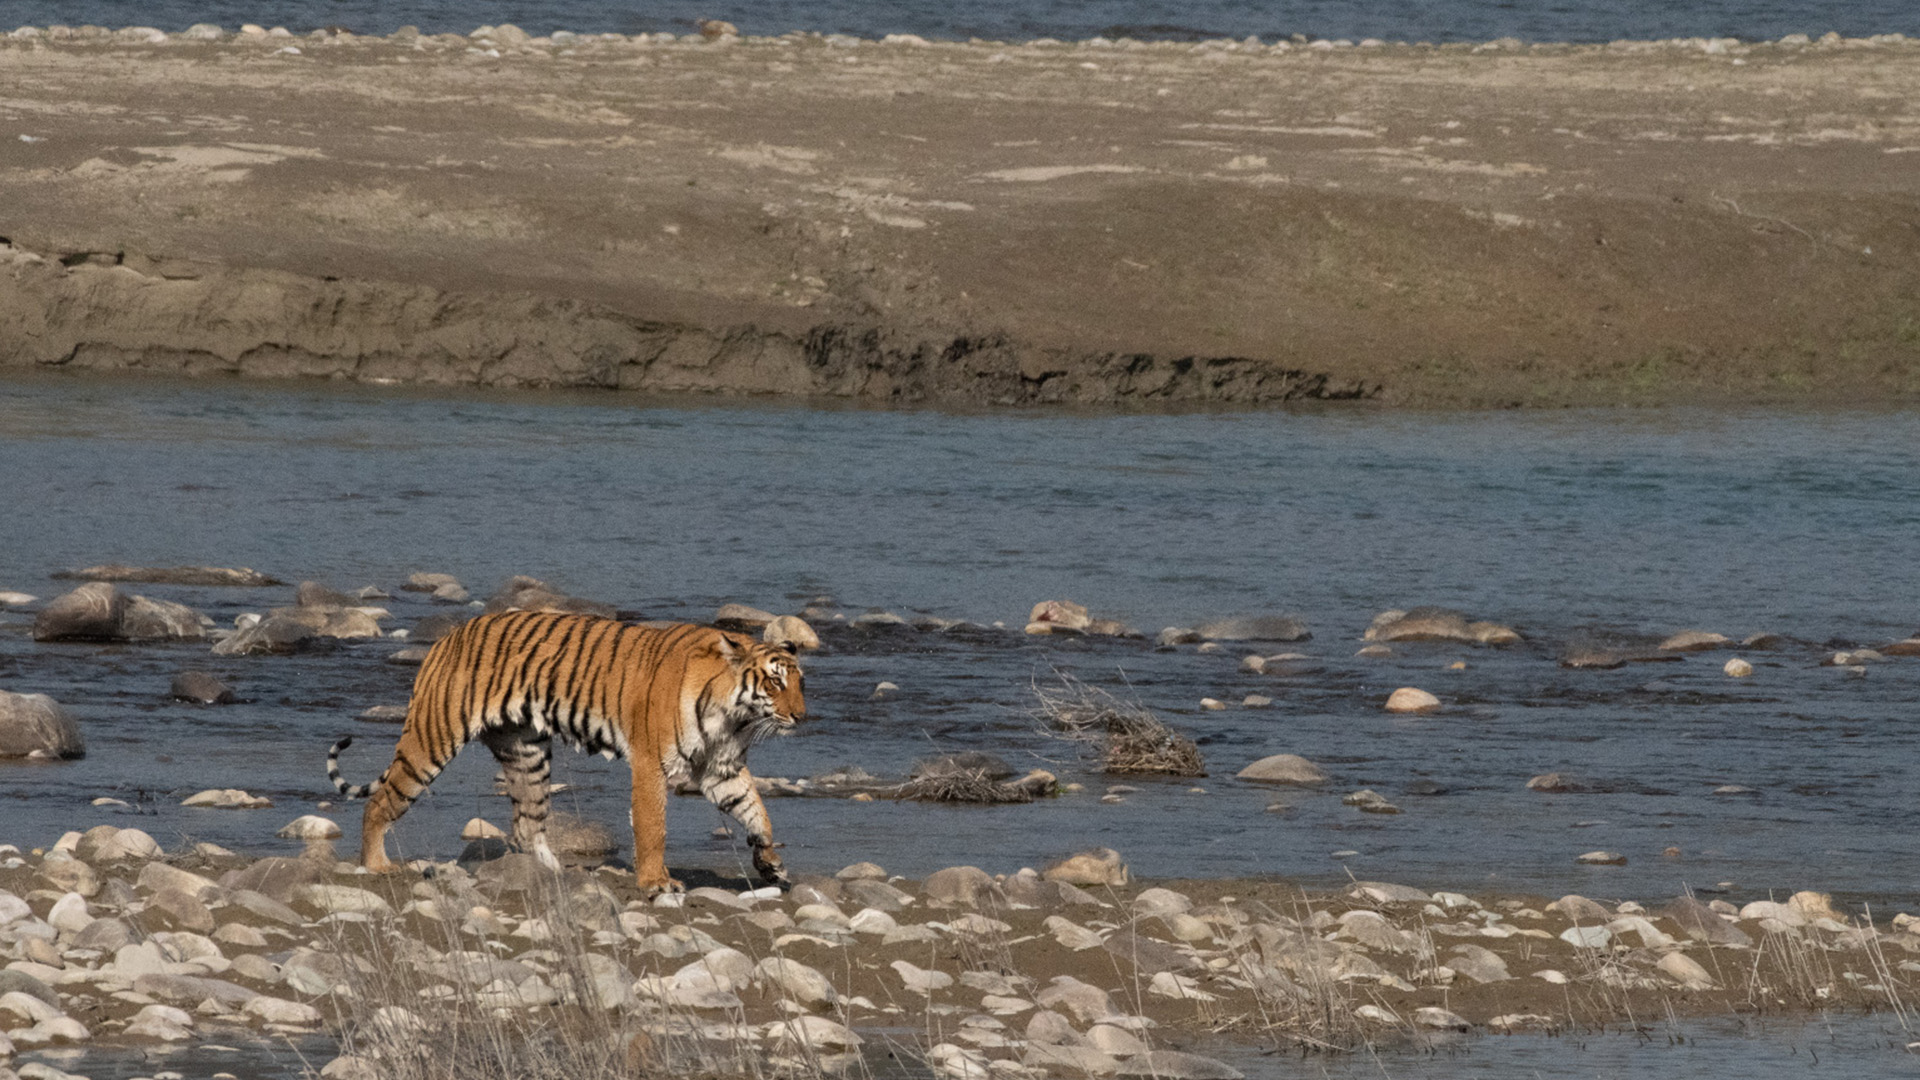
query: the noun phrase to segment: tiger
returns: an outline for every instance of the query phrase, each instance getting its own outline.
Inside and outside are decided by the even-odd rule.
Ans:
[[[553,870],[560,866],[546,839],[552,740],[557,736],[586,752],[630,761],[636,882],[648,895],[684,889],[665,868],[665,810],[669,775],[695,778],[703,795],[744,827],[757,873],[769,885],[789,882],[772,836],[770,819],[745,763],[747,748],[770,734],[787,734],[805,717],[804,680],[793,644],[767,645],[737,634],[695,625],[636,626],[593,615],[518,610],[476,617],[434,644],[421,664],[393,761],[373,783],[353,787],[340,774],[338,756],[354,742],[350,734],[332,745],[328,755],[328,778],[347,799],[372,797],[363,814],[361,864],[373,873],[391,871],[385,835],[462,748],[477,737],[499,759],[513,806],[512,842]]]

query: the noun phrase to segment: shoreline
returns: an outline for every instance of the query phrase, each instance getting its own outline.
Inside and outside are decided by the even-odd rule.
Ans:
[[[778,33],[743,33],[726,21],[710,20],[715,30],[678,34],[668,31],[624,33],[557,28],[543,34],[529,32],[512,23],[482,24],[471,31],[424,31],[408,24],[388,33],[363,33],[335,25],[294,32],[283,26],[245,22],[233,31],[218,23],[198,23],[174,30],[134,23],[113,27],[90,24],[22,24],[3,33],[11,39],[95,43],[111,37],[116,43],[154,45],[266,38],[309,37],[379,40],[410,44],[422,38],[442,40],[510,37],[509,44],[542,47],[598,43],[761,45],[786,41],[839,39],[863,44],[1160,48],[1168,47],[1260,49],[1285,52],[1295,48],[1335,49],[1356,48],[1470,49],[1481,51],[1598,48],[1633,51],[1661,48],[1697,49],[1709,52],[1740,46],[1823,47],[1862,47],[1909,44],[1920,40],[1898,31],[1843,35],[1837,31],[1787,33],[1778,38],[1732,35],[1597,39],[1527,39],[1516,36],[1433,40],[1297,33],[1281,36],[1207,34],[1196,31],[1157,37],[1115,33],[1068,39],[1045,35],[1026,38],[936,37],[896,32],[867,35],[796,28]]]
[[[370,875],[337,860],[322,819],[306,817],[307,853],[252,859],[204,842],[167,855],[144,832],[107,825],[69,833],[49,851],[0,848],[0,928],[16,953],[5,986],[46,1004],[13,1028],[0,1060],[33,1053],[349,1033],[341,1050],[403,1068],[402,1037],[519,1015],[505,1032],[537,1053],[552,1029],[598,1017],[615,1041],[648,1035],[647,1050],[682,1064],[725,1045],[754,1057],[790,1052],[796,1039],[822,1057],[853,1054],[886,1032],[916,1031],[903,1049],[945,1075],[968,1075],[966,1061],[1000,1075],[1110,1075],[1171,1052],[1190,1076],[1239,1076],[1209,1051],[1430,1049],[1480,1035],[1590,1033],[1643,1018],[1777,1017],[1903,1008],[1920,939],[1910,915],[1864,921],[1817,892],[1735,908],[1685,899],[1605,906],[1583,897],[1477,896],[1371,881],[1322,892],[1272,880],[1131,881],[1115,852],[1092,852],[1039,872],[953,867],[913,882],[866,863],[799,879],[787,894],[705,872],[685,872],[690,891],[648,901],[634,889],[629,871],[591,859],[553,876],[530,857],[472,848],[458,861],[417,861],[390,875]]]
[[[86,38],[0,38],[0,68],[21,93],[0,119],[0,268],[17,286],[0,299],[0,366],[807,397],[948,407],[1273,405],[1314,400],[1446,408],[1693,403],[1910,403],[1920,399],[1920,243],[1899,225],[1911,211],[1910,153],[1920,150],[1913,38],[1751,44],[1713,38],[1595,45],[1033,41],[1013,46],[795,33],[776,38],[546,35],[485,26],[471,35],[169,35],[150,45],[137,27]]]

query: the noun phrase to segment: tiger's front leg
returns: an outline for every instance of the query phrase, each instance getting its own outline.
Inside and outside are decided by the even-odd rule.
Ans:
[[[730,772],[723,770],[703,776],[701,780],[702,793],[708,800],[741,824],[746,831],[755,869],[765,883],[787,885],[789,880],[771,833],[770,819],[749,771],[743,766]]]
[[[669,875],[665,862],[667,783],[665,768],[660,764],[635,760],[632,770],[632,798],[631,821],[635,839],[635,869],[637,886],[649,894],[684,891],[683,884]]]

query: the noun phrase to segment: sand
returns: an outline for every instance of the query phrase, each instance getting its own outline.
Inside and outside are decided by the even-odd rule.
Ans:
[[[1670,403],[1907,403],[1920,396],[1920,41],[1335,48],[827,41],[816,36],[695,43],[533,39],[230,37],[223,41],[0,38],[0,359],[0,365],[507,386],[600,386],[642,391],[798,395],[960,407],[1040,404],[1197,406],[1331,399],[1426,407]]]

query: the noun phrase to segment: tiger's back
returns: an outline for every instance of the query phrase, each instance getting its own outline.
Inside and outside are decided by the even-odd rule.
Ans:
[[[376,782],[353,788],[340,776],[337,758],[353,739],[342,739],[329,754],[328,773],[336,788],[349,797],[372,797],[363,821],[363,863],[373,870],[389,869],[383,836],[467,742],[480,739],[501,761],[514,807],[514,841],[556,866],[544,840],[551,745],[555,737],[585,750],[628,759],[633,770],[637,876],[650,888],[674,887],[664,868],[665,776],[683,770],[700,780],[703,793],[744,824],[763,876],[782,877],[765,811],[744,766],[746,747],[767,733],[786,729],[804,715],[803,678],[792,652],[711,628],[690,625],[632,626],[590,615],[516,611],[478,617],[436,643],[422,664],[394,760]]]

